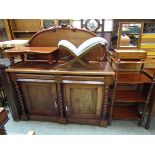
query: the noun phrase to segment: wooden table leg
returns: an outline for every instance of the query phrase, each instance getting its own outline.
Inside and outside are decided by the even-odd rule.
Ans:
[[[10,54],[8,54],[8,57],[10,61],[11,65],[15,64],[14,63],[14,57]]]
[[[153,117],[155,110],[155,90],[154,91],[154,92],[152,96],[153,98],[152,104],[150,108],[149,113],[146,124],[145,123],[145,128],[148,129],[150,128],[151,121]],[[154,88],[155,89],[155,86]]]
[[[21,54],[20,57],[23,63],[25,60],[25,55],[23,54]]]
[[[48,54],[48,60],[49,64],[52,64],[53,62],[53,55],[52,54]]]

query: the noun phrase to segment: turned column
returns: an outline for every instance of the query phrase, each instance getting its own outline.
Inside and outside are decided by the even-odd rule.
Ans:
[[[102,118],[103,120],[107,120],[107,113],[108,107],[109,93],[109,85],[107,85],[105,86],[104,99],[103,110],[103,114]]]
[[[22,119],[27,120],[28,118],[26,111],[26,109],[23,99],[19,86],[17,81],[13,81],[15,88],[17,96],[19,102],[21,115]]]
[[[66,121],[66,119],[64,117],[64,112],[63,99],[62,90],[62,86],[61,81],[62,81],[60,76],[59,75],[56,79],[57,87],[57,98],[58,104],[59,118],[59,123],[65,123]]]
[[[107,115],[108,110],[108,106],[109,94],[109,85],[107,85],[103,88],[105,88],[104,91],[103,108],[102,106],[102,115],[100,123],[100,126],[105,127],[106,127],[108,123],[108,118],[107,117],[108,113]]]

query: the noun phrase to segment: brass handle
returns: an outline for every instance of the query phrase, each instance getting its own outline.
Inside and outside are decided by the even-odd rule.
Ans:
[[[56,100],[55,102],[54,105],[55,103],[55,108],[58,108]]]
[[[66,104],[66,111],[68,111],[68,106]]]

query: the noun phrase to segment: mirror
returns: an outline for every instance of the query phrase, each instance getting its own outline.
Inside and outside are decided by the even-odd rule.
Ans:
[[[129,22],[120,22],[119,25],[118,36],[117,49],[126,49],[130,48],[134,49],[138,49],[140,48],[141,36],[143,29],[143,23]]]
[[[91,20],[86,20],[86,24],[85,22],[86,26],[86,28],[90,31],[97,31],[99,29],[100,25],[100,21],[97,19],[89,19]]]

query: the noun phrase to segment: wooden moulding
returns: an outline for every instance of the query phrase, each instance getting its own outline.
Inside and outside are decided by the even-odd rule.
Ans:
[[[147,52],[143,50],[122,50],[124,49],[120,50],[118,49],[117,51],[116,48],[114,54],[115,58],[120,59],[145,59],[147,56]]]

